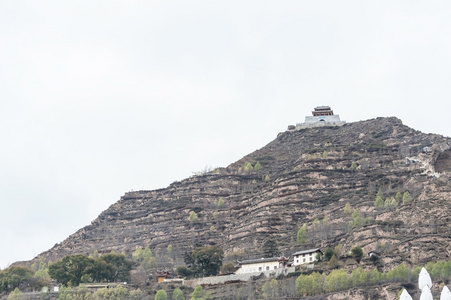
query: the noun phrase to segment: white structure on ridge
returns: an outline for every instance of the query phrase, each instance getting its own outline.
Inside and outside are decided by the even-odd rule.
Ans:
[[[339,115],[334,115],[332,109],[328,106],[316,106],[312,112],[312,116],[305,116],[305,123],[297,123],[296,126],[289,126],[288,128],[289,130],[306,128],[310,127],[327,126],[340,126],[346,123],[345,121],[341,121]]]

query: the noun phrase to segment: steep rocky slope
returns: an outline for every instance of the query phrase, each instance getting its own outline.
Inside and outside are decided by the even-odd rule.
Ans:
[[[427,260],[448,258],[451,252],[449,204],[451,189],[449,182],[451,168],[450,139],[437,135],[421,133],[406,126],[397,118],[378,118],[337,127],[310,128],[280,133],[277,138],[264,147],[217,171],[191,177],[159,190],[130,192],[102,213],[88,226],[81,229],[40,256],[53,260],[68,254],[115,251],[125,251],[128,255],[138,247],[148,246],[152,249],[163,249],[172,244],[176,264],[182,262],[183,253],[198,245],[219,244],[227,254],[238,253],[240,258],[258,257],[261,246],[269,238],[276,239],[285,256],[300,248],[296,244],[296,232],[305,222],[309,226],[308,247],[333,246],[341,242],[345,251],[358,244],[366,252],[376,249],[384,249],[383,263],[387,268],[402,261],[409,263],[420,263]],[[383,209],[375,209],[374,204],[378,190],[386,198],[394,197],[397,192],[409,192],[413,199],[410,203]],[[343,210],[347,202],[360,212],[360,221],[353,226],[354,218]],[[262,170],[244,173],[245,162],[262,164]],[[197,212],[198,221],[189,221],[190,211]],[[220,197],[224,200],[224,207],[215,205]],[[213,218],[216,208],[219,214]]]

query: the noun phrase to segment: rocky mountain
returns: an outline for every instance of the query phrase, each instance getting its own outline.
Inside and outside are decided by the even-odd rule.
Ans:
[[[101,214],[88,226],[81,229],[39,256],[53,261],[68,254],[117,251],[129,254],[138,247],[148,246],[154,251],[162,251],[172,244],[174,260],[171,267],[183,262],[183,253],[199,245],[215,244],[221,246],[227,255],[242,258],[259,258],[261,246],[268,239],[275,239],[284,255],[288,255],[301,248],[334,246],[340,243],[346,252],[358,244],[366,253],[372,250],[383,251],[383,267],[388,268],[399,263],[418,264],[431,260],[446,259],[451,255],[450,214],[451,187],[449,183],[451,167],[451,139],[436,134],[425,134],[403,125],[400,119],[392,117],[349,123],[342,126],[308,128],[282,132],[272,142],[226,167],[208,173],[196,175],[159,190],[129,192]],[[296,245],[296,233],[303,224],[307,224],[308,238],[306,245]],[[404,202],[396,194],[408,191],[412,200]],[[384,201],[383,206],[376,209],[375,202],[378,193]],[[246,163],[262,165],[254,171]],[[190,219],[190,212],[195,212],[198,217]],[[349,202],[350,212],[344,209]]]

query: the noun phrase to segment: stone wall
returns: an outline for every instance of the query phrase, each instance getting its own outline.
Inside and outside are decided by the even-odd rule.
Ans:
[[[182,283],[187,286],[194,287],[198,285],[209,285],[224,284],[225,282],[236,281],[249,281],[254,277],[258,277],[263,276],[268,278],[272,277],[276,277],[281,274],[285,274],[284,275],[295,272],[295,267],[290,267],[281,269],[258,272],[239,274],[235,274],[219,276],[199,278],[191,280],[186,280]]]

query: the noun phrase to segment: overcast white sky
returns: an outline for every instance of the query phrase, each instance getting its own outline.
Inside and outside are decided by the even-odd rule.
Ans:
[[[268,143],[290,124],[301,123],[316,105],[328,105],[347,122],[385,116],[397,116],[407,125],[422,131],[451,136],[450,116],[451,106],[451,1],[445,1],[185,1],[38,1],[0,0],[0,174],[0,269],[17,260],[27,260],[48,249],[91,221],[127,191],[162,188],[208,166],[225,166]]]

